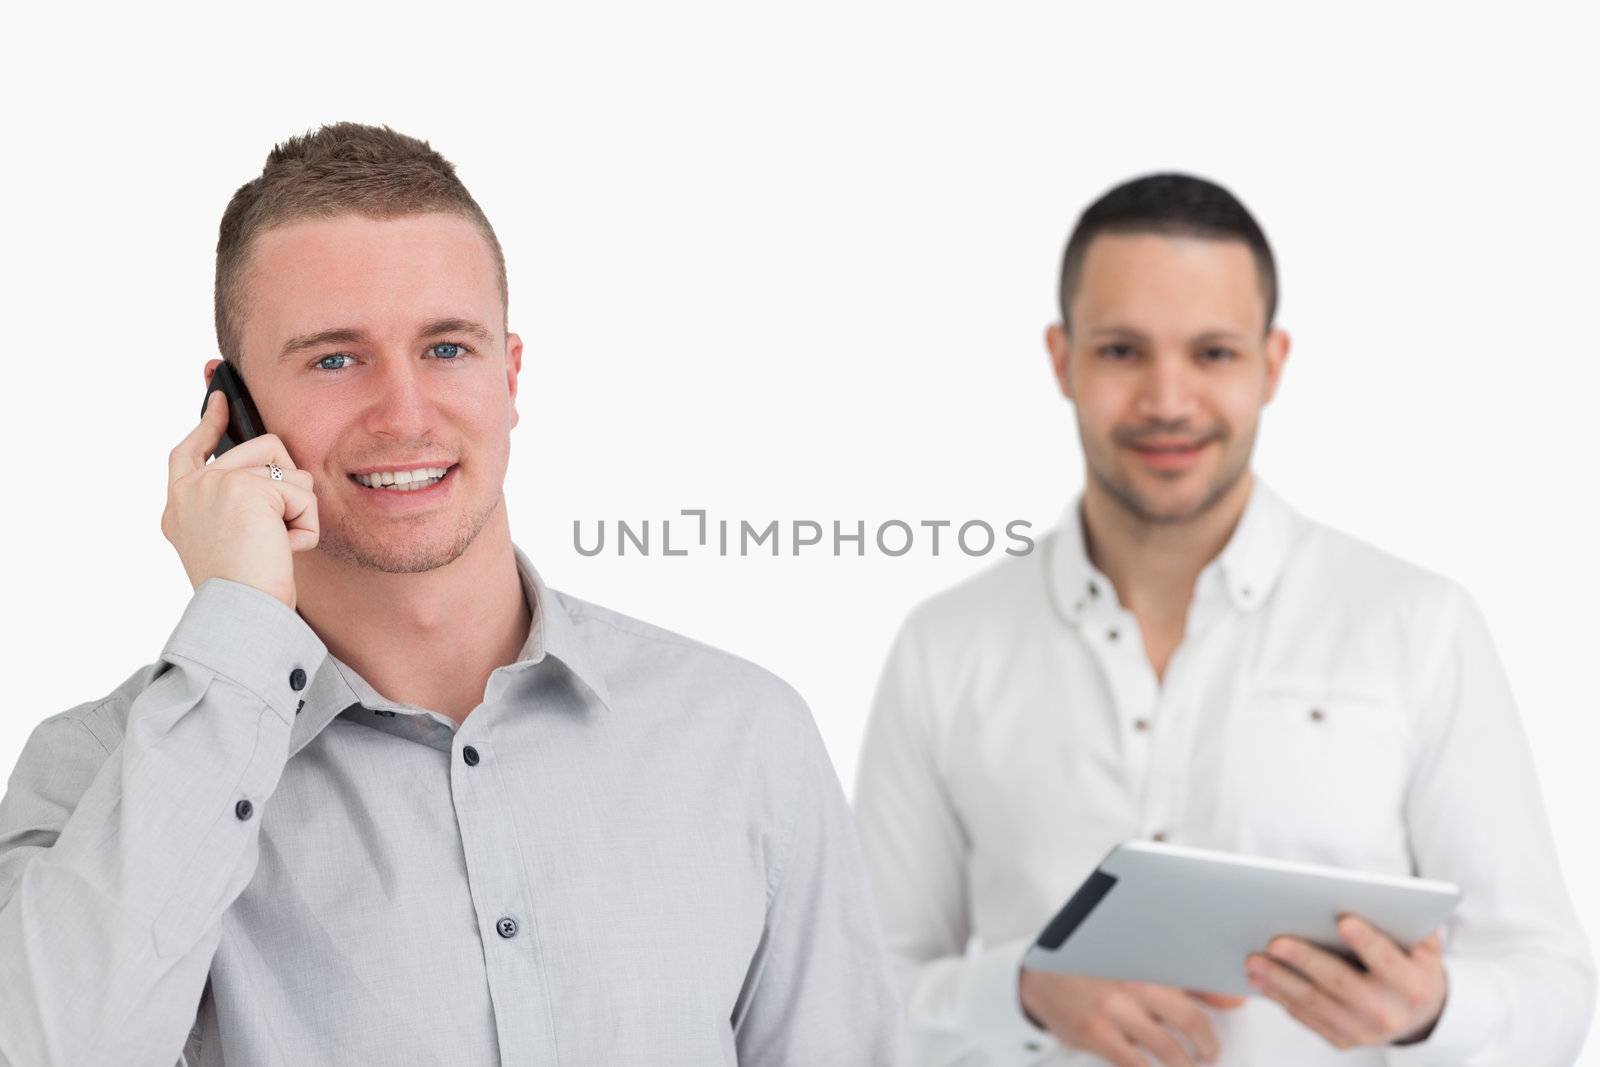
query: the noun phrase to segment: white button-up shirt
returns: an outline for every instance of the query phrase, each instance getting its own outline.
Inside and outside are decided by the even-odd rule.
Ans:
[[[1298,515],[1259,480],[1232,539],[1198,577],[1183,640],[1159,681],[1143,649],[1137,620],[1086,557],[1077,507],[1026,557],[1009,559],[917,607],[898,634],[880,684],[859,763],[856,815],[921,1064],[1089,1064],[1099,1059],[1061,1046],[1024,1016],[1017,1001],[1018,963],[1038,931],[1116,842],[1140,838],[1457,882],[1465,896],[1446,930],[1447,1005],[1431,1037],[1411,1047],[1339,1052],[1263,996],[1232,1012],[1209,1011],[1225,1064],[1570,1065],[1590,1024],[1595,978],[1587,943],[1563,885],[1528,746],[1482,615],[1460,586]]]

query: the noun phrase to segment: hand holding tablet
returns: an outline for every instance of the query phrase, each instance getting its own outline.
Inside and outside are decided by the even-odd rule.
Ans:
[[[1444,986],[1437,929],[1459,902],[1460,889],[1447,883],[1137,841],[1116,847],[1044,929],[1023,960],[1024,970],[1076,976],[1079,981],[1119,980],[1123,992],[1168,987],[1163,994],[1147,997],[1149,1013],[1184,1033],[1202,1058],[1210,1051],[1194,1027],[1182,1024],[1189,1013],[1170,995],[1182,990],[1203,991],[1202,998],[1222,1007],[1228,995],[1266,994],[1339,1048],[1425,1037],[1443,1006]]]

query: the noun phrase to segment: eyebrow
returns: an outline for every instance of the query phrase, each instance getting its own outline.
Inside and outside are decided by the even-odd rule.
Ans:
[[[355,328],[344,327],[330,329],[291,338],[284,346],[277,359],[281,363],[297,353],[331,344],[366,343],[369,339],[365,331]],[[445,334],[468,334],[485,343],[491,343],[495,336],[485,327],[470,320],[454,317],[445,317],[425,324],[416,335],[417,341]]]
[[[1148,336],[1144,332],[1129,326],[1113,324],[1109,326],[1101,327],[1091,331],[1091,337],[1105,336],[1127,336],[1142,340],[1148,340]],[[1219,329],[1215,329],[1202,332],[1189,339],[1192,343],[1210,340],[1231,340],[1237,342],[1244,342],[1248,339],[1245,334],[1234,331]]]

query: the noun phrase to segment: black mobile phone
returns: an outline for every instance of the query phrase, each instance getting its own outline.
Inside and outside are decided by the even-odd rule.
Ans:
[[[226,395],[230,419],[212,456],[219,456],[236,445],[266,432],[260,416],[243,380],[225,359],[213,372],[202,407],[202,417],[211,394],[219,390]]]

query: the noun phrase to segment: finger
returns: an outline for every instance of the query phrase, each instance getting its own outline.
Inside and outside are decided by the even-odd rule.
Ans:
[[[1188,994],[1211,1007],[1221,1010],[1234,1010],[1240,1007],[1246,1002],[1247,998],[1242,996],[1225,995],[1207,992],[1190,990]]]
[[[1350,1012],[1303,976],[1268,957],[1253,953],[1247,960],[1252,985],[1285,1008],[1292,1015],[1340,1048],[1349,1047],[1360,1024]]]
[[[1219,1053],[1220,1047],[1207,1017],[1194,1000],[1181,990],[1155,985],[1142,985],[1137,987],[1144,998],[1147,1009],[1157,1018],[1180,1033],[1204,1062],[1212,1062]]]
[[[1105,1012],[1136,1045],[1146,1050],[1165,1067],[1194,1067],[1194,1061],[1173,1035],[1158,1022],[1135,995],[1106,1000]]]
[[[1268,945],[1268,956],[1298,972],[1335,1001],[1366,1014],[1373,1014],[1381,1001],[1376,984],[1343,959],[1297,938],[1278,937]]]
[[[200,421],[175,447],[169,455],[169,482],[196,469],[203,467],[221,439],[226,427],[228,412],[225,396],[218,391],[207,396],[206,406]]]
[[[314,479],[310,472],[302,469],[279,467],[283,475],[282,479],[273,478],[269,466],[265,464],[248,466],[240,469],[261,477],[276,481],[281,481],[308,489],[314,488]]]
[[[1124,1037],[1122,1031],[1107,1023],[1106,1034],[1090,1038],[1082,1047],[1117,1067],[1150,1067],[1149,1057],[1134,1047],[1133,1042]]]
[[[1419,955],[1429,955],[1436,957],[1442,955],[1443,945],[1441,931],[1436,929],[1427,936],[1424,940],[1414,947],[1411,954],[1414,960]]]
[[[272,480],[282,496],[283,502],[283,518],[288,530],[291,549],[298,550],[315,546],[321,536],[315,494],[310,488],[290,483],[287,479],[281,482]]]
[[[315,494],[311,487],[300,482],[310,482],[309,472],[286,472],[283,480],[273,479],[265,467],[252,467],[225,472],[224,477],[245,477],[265,479],[277,493],[279,511],[288,531],[291,550],[298,551],[314,547],[321,538]]]
[[[1398,986],[1410,981],[1415,976],[1415,966],[1407,954],[1387,936],[1357,916],[1347,915],[1338,922],[1338,934],[1350,946],[1365,965],[1372,976],[1388,986]]]
[[[266,433],[238,444],[213,460],[208,466],[219,469],[231,469],[258,466],[263,468],[270,463],[275,464],[286,471],[297,468],[281,439],[276,434]]]
[[[1085,1028],[1082,1043],[1084,1049],[1101,1057],[1116,1067],[1150,1067],[1150,1060],[1133,1045],[1116,1024],[1102,1016],[1094,1020]]]
[[[1333,1028],[1324,1020],[1301,1009],[1284,1006],[1289,1015],[1304,1026],[1320,1036],[1331,1046],[1340,1050],[1346,1050],[1356,1047],[1356,1042],[1344,1033]]]

